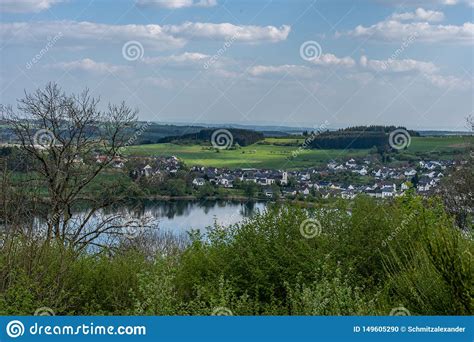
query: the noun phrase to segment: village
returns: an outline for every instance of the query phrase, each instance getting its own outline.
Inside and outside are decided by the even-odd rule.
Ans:
[[[352,158],[342,162],[332,161],[321,167],[308,168],[303,170],[279,170],[244,168],[234,169],[196,166],[186,169],[188,176],[194,188],[198,189],[210,183],[213,187],[229,189],[237,188],[246,183],[253,183],[257,185],[260,194],[269,199],[282,197],[288,198],[313,196],[323,198],[340,197],[346,199],[353,199],[359,194],[364,194],[377,198],[388,198],[402,195],[406,191],[413,188],[419,195],[427,195],[433,192],[441,181],[458,163],[452,160],[436,160],[412,162],[402,167],[384,166],[367,158],[358,160]],[[180,171],[185,170],[184,164],[176,156],[164,157],[142,158],[138,159],[140,165],[135,167],[131,172],[135,180],[140,177],[155,178],[164,181],[167,177],[175,175]],[[121,160],[113,165],[119,168],[123,167],[125,163]]]

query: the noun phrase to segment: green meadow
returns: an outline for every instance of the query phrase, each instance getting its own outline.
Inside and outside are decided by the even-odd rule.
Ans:
[[[316,166],[334,159],[368,156],[370,150],[357,150],[353,149],[343,150],[330,149],[326,150],[304,149],[302,145],[304,141],[303,137],[298,138],[267,138],[262,142],[234,150],[221,150],[217,152],[208,146],[198,145],[181,145],[168,143],[133,146],[127,147],[125,154],[139,156],[177,156],[190,166],[197,165],[206,166],[236,168],[258,168],[295,169]],[[439,137],[416,137],[412,138],[410,146],[400,153],[408,158],[419,156],[445,159],[450,158],[457,154],[465,153],[468,144],[474,142],[474,137],[458,136],[441,136]]]

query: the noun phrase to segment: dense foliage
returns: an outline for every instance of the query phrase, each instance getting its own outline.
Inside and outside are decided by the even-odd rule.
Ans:
[[[402,129],[406,130],[405,128],[392,126],[357,126],[333,131],[328,131],[317,134],[310,142],[310,146],[313,148],[326,149],[367,149],[375,147],[382,149],[388,146],[389,142],[389,133],[397,129]],[[411,131],[406,131],[412,136],[419,136],[419,132]]]
[[[178,136],[171,136],[163,138],[158,141],[160,143],[167,143],[171,142],[176,143],[203,143],[210,144],[212,137],[213,133],[216,132],[216,129],[203,129],[198,132],[185,134]],[[260,132],[250,130],[240,129],[235,129],[231,128],[226,131],[231,133],[234,145],[236,143],[242,146],[247,146],[255,143],[264,139],[264,134]]]
[[[473,255],[474,247],[470,231],[462,232],[456,228],[438,200],[424,200],[418,197],[405,196],[388,203],[381,203],[369,198],[358,197],[350,211],[342,201],[335,210],[309,210],[291,206],[275,206],[241,224],[227,227],[211,226],[207,232],[192,232],[187,242],[158,233],[151,233],[111,248],[78,253],[54,242],[44,243],[37,239],[27,239],[16,236],[6,238],[0,248],[0,314],[31,314],[39,307],[49,307],[57,314],[84,314],[208,315],[218,308],[226,308],[236,315],[351,315],[366,314],[387,315],[392,308],[403,306],[414,315],[473,315]],[[305,237],[300,230],[309,222],[321,222],[319,234]]]

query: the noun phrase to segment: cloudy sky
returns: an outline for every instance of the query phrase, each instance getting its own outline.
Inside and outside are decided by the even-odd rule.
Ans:
[[[102,98],[103,103],[125,101],[140,110],[140,119],[162,122],[263,124],[342,127],[350,125],[383,124],[403,125],[415,129],[465,129],[464,118],[473,112],[474,0],[318,0],[244,0],[0,0],[0,99],[2,104],[13,104],[23,93],[45,85],[49,81],[57,81],[67,92],[77,92],[86,87]]]

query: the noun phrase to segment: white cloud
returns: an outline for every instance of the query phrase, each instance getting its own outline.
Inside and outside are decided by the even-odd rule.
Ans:
[[[236,25],[229,23],[221,23],[217,24],[213,23],[200,23],[186,22],[179,25],[169,25],[163,26],[164,31],[171,35],[175,36],[184,37],[190,39],[196,39],[231,40],[241,42],[263,42],[261,41],[276,42],[286,40],[291,30],[291,26],[285,25],[280,27],[270,26],[260,26],[248,25],[246,26]]]
[[[426,10],[422,8],[418,8],[413,12],[395,13],[391,15],[390,19],[400,21],[419,21],[434,22],[438,22],[444,20],[444,13],[437,11],[430,10]]]
[[[13,44],[24,44],[30,42],[36,42],[35,38],[46,40],[47,37],[54,36],[61,32],[63,37],[58,44],[67,44],[74,47],[83,46],[97,46],[98,43],[102,47],[108,44],[115,44],[122,45],[126,42],[132,40],[139,41],[145,48],[151,48],[159,50],[182,47],[186,42],[184,39],[167,34],[162,27],[158,25],[112,25],[88,22],[66,21],[53,21],[49,22],[28,22],[0,23],[0,38],[7,39]]]
[[[420,61],[411,59],[405,59],[397,60],[399,59],[377,60],[369,60],[366,56],[362,56],[360,60],[360,65],[364,68],[377,72],[386,72],[399,73],[410,72],[414,71],[423,73],[428,74],[432,74],[438,71],[438,69],[433,63],[429,62]]]
[[[364,69],[378,73],[398,74],[411,72],[415,72],[417,73],[431,84],[439,88],[446,89],[450,88],[463,89],[467,89],[471,83],[467,80],[452,76],[439,74],[439,68],[431,62],[427,62],[410,59],[396,60],[389,59],[387,60],[369,60],[366,56],[362,56],[360,60],[360,66]]]
[[[286,75],[290,75],[296,77],[306,78],[310,78],[314,76],[316,72],[316,70],[312,68],[301,65],[291,65],[285,64],[287,65],[269,66],[261,65],[255,66],[249,69],[248,73],[253,76],[278,75],[282,76]]]
[[[374,40],[391,41],[401,40],[416,34],[417,41],[432,42],[449,42],[465,44],[472,44],[474,41],[473,37],[474,33],[474,24],[470,22],[465,23],[459,26],[455,25],[433,25],[426,22],[417,22],[405,23],[394,20],[386,20],[370,26],[366,27],[359,25],[353,30],[348,32],[347,35],[355,37],[367,37]]]
[[[213,60],[213,56],[196,52],[184,52],[183,54],[167,56],[151,57],[146,57],[141,60],[148,65],[156,65],[165,68],[193,69],[200,68],[207,73],[209,73],[219,77],[228,78],[235,78],[239,76],[238,73],[226,68],[232,67],[236,62],[232,59],[226,58],[222,56]]]
[[[323,66],[337,66],[352,67],[357,63],[350,57],[346,57],[340,58],[332,54],[328,53],[329,54],[322,54],[318,59],[312,60],[312,63]]]
[[[272,26],[255,26],[235,25],[228,23],[217,24],[211,23],[193,23],[189,22],[179,25],[115,25],[87,22],[65,21],[53,21],[51,22],[28,22],[0,23],[0,39],[4,39],[12,44],[23,44],[27,42],[36,42],[35,38],[44,39],[62,32],[65,39],[61,40],[60,44],[68,44],[75,47],[82,46],[96,46],[98,42],[102,46],[107,43],[121,45],[130,40],[135,40],[141,43],[145,49],[149,48],[157,50],[162,50],[182,47],[190,40],[196,39],[209,40],[222,40],[231,39],[237,42],[255,43],[266,42],[277,42],[286,39],[290,31],[290,26],[283,26],[279,28]]]
[[[431,83],[436,86],[440,88],[446,89],[451,88],[464,90],[469,88],[473,86],[470,81],[453,76],[445,76],[437,74],[429,74],[424,77]]]
[[[0,11],[2,12],[19,13],[38,12],[49,9],[53,5],[57,3],[64,1],[62,0],[2,0],[0,3]]]
[[[186,52],[180,55],[176,55],[157,57],[147,57],[142,60],[147,64],[160,65],[168,64],[177,65],[189,65],[202,64],[210,58],[210,56],[205,54],[193,52]]]
[[[88,58],[83,59],[69,62],[64,62],[53,64],[46,65],[46,67],[57,69],[66,70],[70,71],[75,70],[94,73],[98,74],[102,74],[110,72],[113,73],[126,73],[130,71],[129,67],[123,66],[114,65],[106,63],[101,62],[97,62]]]
[[[152,6],[169,9],[176,9],[194,7],[212,7],[217,5],[217,0],[137,0],[136,3],[140,6]]]
[[[397,6],[397,5],[404,6],[412,5],[423,6],[441,5],[448,6],[452,6],[462,4],[464,4],[474,8],[474,0],[412,0],[408,2],[405,0],[375,0],[375,2],[381,2],[386,3]]]

